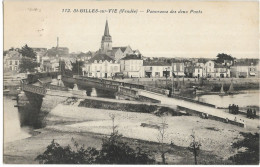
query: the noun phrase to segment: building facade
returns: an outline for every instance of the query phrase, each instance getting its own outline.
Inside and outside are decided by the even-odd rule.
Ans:
[[[123,71],[124,76],[129,77],[134,77],[136,78],[143,77],[143,59],[142,61],[141,56],[133,55],[127,55],[127,56],[121,59],[120,62],[120,68],[122,73]]]
[[[83,69],[83,74],[84,76],[100,78],[109,78],[115,76],[115,73],[119,73],[120,71],[120,64],[107,55],[105,54],[98,54],[94,56],[94,57],[90,59],[88,63],[86,63],[84,68]]]
[[[22,58],[22,56],[18,51],[14,50],[15,51],[9,51],[4,58],[4,67],[5,71],[12,71],[19,72],[19,66],[21,62]]]
[[[185,75],[184,71],[185,73],[184,63],[172,63],[172,71],[175,77],[176,76],[185,76]]]
[[[240,78],[238,77],[244,78],[251,77],[255,77],[259,76],[259,64],[257,63],[258,64],[250,63],[236,63],[234,66],[230,67],[231,73],[231,77],[233,77]]]

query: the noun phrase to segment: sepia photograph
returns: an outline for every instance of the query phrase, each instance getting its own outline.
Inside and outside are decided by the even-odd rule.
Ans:
[[[36,0],[4,0],[2,4],[3,14],[3,55],[2,59],[3,78],[2,115],[3,121],[2,164],[46,164],[133,165],[259,165],[259,134],[260,126],[259,105],[260,85],[259,52],[259,1],[194,1],[190,0],[182,1],[104,1],[56,0],[52,1]]]

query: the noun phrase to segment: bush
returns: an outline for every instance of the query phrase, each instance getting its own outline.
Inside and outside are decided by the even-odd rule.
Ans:
[[[92,148],[90,147],[86,149],[82,146],[78,148],[78,145],[75,141],[74,146],[76,147],[76,151],[72,150],[70,146],[69,145],[65,147],[60,146],[58,143],[53,140],[50,145],[47,146],[47,148],[43,154],[37,156],[35,160],[42,164],[91,164],[95,162],[96,158],[99,153],[95,148]]]
[[[111,136],[103,139],[103,143],[100,151],[90,147],[85,150],[84,145],[80,147],[75,141],[74,145],[76,148],[75,152],[70,146],[63,147],[61,146],[53,140],[50,145],[48,145],[44,153],[37,156],[35,160],[42,164],[151,164],[155,162],[154,158],[149,155],[145,152],[144,152],[139,148],[135,150],[130,147],[127,143],[122,141],[122,136],[116,132],[111,134]]]
[[[244,147],[246,148],[246,150],[242,152],[240,151],[235,155],[228,158],[237,164],[243,165],[246,164],[259,164],[259,133],[252,134],[250,133],[245,133],[241,132],[240,134],[241,134],[245,137],[242,141],[238,141],[232,145],[233,148],[237,148],[238,149]]]
[[[135,150],[130,147],[129,147],[127,143],[122,141],[122,136],[115,132],[116,133],[112,133],[110,137],[103,140],[102,148],[100,152],[101,153],[99,157],[98,158],[98,163],[105,164],[151,164],[155,162],[155,160],[148,155],[148,154],[144,152],[139,148]]]

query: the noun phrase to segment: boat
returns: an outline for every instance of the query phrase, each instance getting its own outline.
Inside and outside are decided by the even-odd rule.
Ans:
[[[238,94],[238,92],[235,92],[233,87],[233,83],[232,80],[228,91],[227,92],[229,95]]]
[[[222,82],[222,84],[219,96],[226,96],[227,95],[225,91],[224,92],[223,84]]]

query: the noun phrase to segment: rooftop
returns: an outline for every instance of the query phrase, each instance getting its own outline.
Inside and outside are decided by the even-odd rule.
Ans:
[[[128,55],[121,59],[122,60],[142,60],[140,55],[130,54],[132,55]]]
[[[160,61],[144,61],[144,66],[171,66],[171,63],[164,62]]]
[[[92,63],[94,63],[94,61],[98,61],[99,63],[100,59],[102,61],[108,60],[106,61],[112,61],[110,60],[114,61],[115,60],[111,57],[105,54],[98,54],[96,55],[87,62]]]

